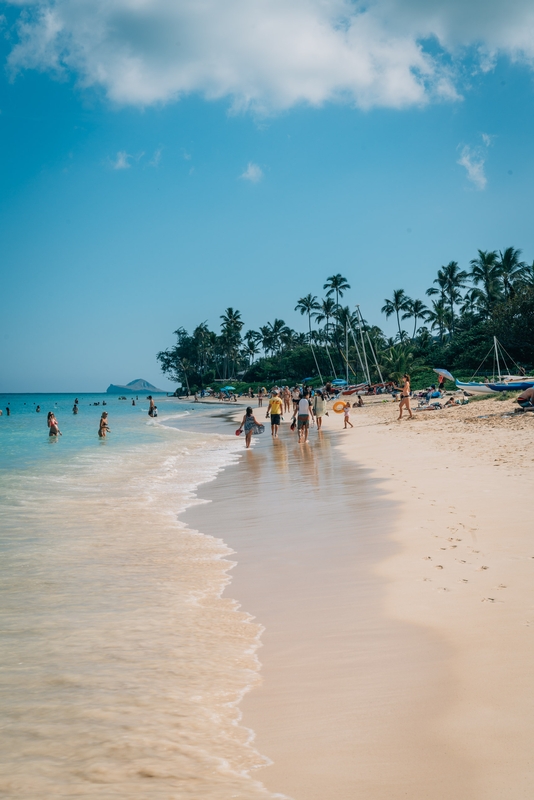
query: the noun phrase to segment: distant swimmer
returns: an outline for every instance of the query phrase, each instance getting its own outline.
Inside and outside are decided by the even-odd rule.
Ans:
[[[74,403],[77,405],[79,401],[78,402],[78,398],[75,398]]]
[[[37,405],[36,409],[36,413],[40,413],[41,410],[40,405]]]
[[[57,436],[62,435],[59,429],[57,420],[53,412],[49,412],[47,419],[47,424],[49,428],[49,437]]]
[[[149,416],[153,417],[157,417],[157,407],[152,397],[153,396],[148,396],[149,402],[150,400],[150,405],[148,413]]]
[[[104,438],[106,437],[107,432],[112,432],[108,425],[107,421],[108,413],[104,411],[101,416],[100,421],[98,433],[99,437]]]
[[[107,403],[106,401],[102,401],[102,405],[104,406],[108,404]]]
[[[74,415],[78,414],[78,405],[76,404],[75,403],[72,410]]]
[[[136,405],[135,400],[132,399],[132,406],[135,406]]]
[[[7,416],[10,416],[10,408],[8,405],[6,408],[6,412]]]

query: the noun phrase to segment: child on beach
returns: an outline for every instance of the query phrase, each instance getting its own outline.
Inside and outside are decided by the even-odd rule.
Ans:
[[[354,427],[350,421],[350,409],[351,407],[349,402],[346,402],[344,408],[344,429],[348,429],[347,428],[349,425],[351,429]]]
[[[254,433],[263,433],[264,426],[255,419],[252,407],[247,407],[245,415],[238,430],[240,433],[244,428],[245,434],[245,441],[247,450],[250,446],[251,438]]]

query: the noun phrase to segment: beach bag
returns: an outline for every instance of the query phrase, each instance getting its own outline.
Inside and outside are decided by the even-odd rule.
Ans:
[[[256,426],[255,427],[252,432],[253,432],[253,435],[263,434],[265,430],[265,426],[262,424]]]

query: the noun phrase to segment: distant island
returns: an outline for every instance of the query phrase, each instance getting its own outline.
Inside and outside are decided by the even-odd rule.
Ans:
[[[108,394],[113,394],[136,393],[148,391],[155,393],[164,393],[164,391],[156,387],[144,379],[137,379],[125,385],[119,385],[111,384],[106,390]]]

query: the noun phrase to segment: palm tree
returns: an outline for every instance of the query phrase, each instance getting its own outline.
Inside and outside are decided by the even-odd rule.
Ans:
[[[275,318],[274,323],[267,323],[267,328],[269,329],[272,343],[273,352],[276,351],[280,352],[282,346],[284,334],[288,328],[283,320]]]
[[[259,353],[259,345],[261,341],[261,334],[258,332],[253,330],[249,330],[243,338],[245,343],[245,354],[249,360],[249,369],[254,359],[254,356]]]
[[[516,282],[519,287],[524,288],[529,288],[534,289],[534,260],[532,264],[525,264],[522,269],[520,274],[518,277]]]
[[[312,315],[315,316],[315,312],[321,308],[317,300],[317,297],[310,293],[299,300],[294,310],[300,311],[301,315],[307,314],[308,318],[309,332],[309,337],[311,342],[311,319]]]
[[[308,314],[309,334],[309,343],[319,376],[321,376],[320,370],[313,346],[312,338],[311,321],[312,314],[319,310],[320,306],[315,296],[309,294],[299,300],[294,310],[300,310],[301,315]]]
[[[323,289],[327,289],[326,295],[329,297],[335,293],[336,297],[336,307],[339,307],[339,298],[343,296],[345,291],[351,288],[346,278],[339,273],[329,277],[323,287]]]
[[[241,318],[241,312],[230,307],[225,310],[224,314],[220,317],[222,321],[221,330],[221,342],[225,355],[225,361],[224,378],[227,378],[227,365],[229,361],[234,362],[234,368],[241,344],[241,330],[244,324]]]
[[[328,345],[329,333],[329,321],[335,315],[336,305],[332,297],[327,297],[322,300],[318,311],[314,315],[317,322],[321,324],[324,320],[325,324],[325,346],[334,377],[337,377],[335,369]]]
[[[419,299],[412,300],[410,299],[407,305],[406,312],[402,315],[402,319],[414,318],[414,326],[413,333],[411,338],[414,339],[417,328],[417,323],[419,319],[424,319],[428,307]]]
[[[450,328],[451,324],[450,319],[450,310],[448,309],[444,300],[440,298],[438,301],[432,301],[432,309],[428,310],[426,314],[426,319],[430,324],[432,330],[439,329],[440,340],[443,341],[444,332],[446,328]]]
[[[454,306],[462,300],[460,289],[464,288],[469,274],[465,270],[460,270],[458,263],[454,261],[450,261],[446,266],[442,268],[445,279],[445,290],[449,305],[451,329],[450,330],[452,335],[454,332],[454,320],[455,322]]]
[[[478,258],[471,260],[471,278],[476,287],[482,284],[479,306],[483,312],[487,317],[491,316],[494,306],[501,299],[501,270],[498,263],[496,251],[486,251],[478,250]]]
[[[514,295],[514,286],[526,264],[520,261],[521,250],[511,247],[507,247],[504,252],[500,251],[497,266],[499,267],[504,291],[504,296],[505,300]]]
[[[264,357],[270,352],[274,352],[274,348],[275,349],[272,331],[272,327],[267,325],[259,327],[260,340],[261,346],[264,352]]]
[[[381,312],[385,314],[387,320],[392,314],[396,313],[399,335],[402,339],[402,333],[400,325],[400,312],[407,310],[411,301],[409,297],[405,293],[403,289],[397,289],[399,290],[394,290],[392,299],[385,299]]]

